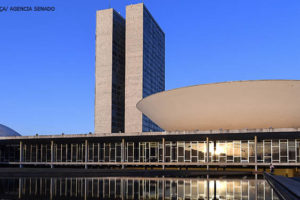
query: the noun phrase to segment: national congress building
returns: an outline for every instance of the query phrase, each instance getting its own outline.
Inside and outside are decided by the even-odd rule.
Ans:
[[[0,129],[0,166],[41,167],[96,167],[100,168],[113,167],[154,167],[163,169],[174,168],[239,168],[243,167],[253,171],[268,167],[272,163],[278,168],[296,169],[300,164],[300,81],[294,80],[271,80],[227,82],[194,86],[165,91],[165,34],[143,3],[126,6],[126,20],[113,9],[97,11],[96,39],[96,56],[95,117],[95,132],[87,134],[19,136],[9,128]]]

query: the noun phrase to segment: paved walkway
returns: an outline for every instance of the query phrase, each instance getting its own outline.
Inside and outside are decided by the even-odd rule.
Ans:
[[[300,177],[296,177],[292,178],[293,180],[298,181],[300,182]]]
[[[289,178],[282,176],[270,175],[272,174],[264,173],[265,177],[270,184],[278,195],[282,198],[280,199],[290,199],[292,200],[297,199],[299,200],[300,198],[300,179],[299,177],[293,178]]]

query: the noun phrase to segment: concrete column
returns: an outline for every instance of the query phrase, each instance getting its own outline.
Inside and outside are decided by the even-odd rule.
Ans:
[[[80,144],[77,144],[75,145],[76,149],[76,157],[75,155],[76,159],[75,162],[76,162],[80,159],[78,158],[79,148]]]
[[[35,162],[38,162],[38,144],[36,144],[36,158]]]
[[[23,168],[23,164],[22,166],[21,162],[23,162],[23,143],[24,142],[20,141],[20,156],[19,161],[20,159],[20,164],[19,167],[22,168]]]
[[[32,160],[32,144],[30,144],[30,162],[34,162]],[[28,144],[27,146],[29,146]],[[28,149],[28,148],[27,147],[27,149]]]
[[[52,169],[54,166],[53,164],[54,160],[54,143],[55,142],[51,141],[51,164],[50,165]]]
[[[73,162],[72,158],[73,156],[73,144],[70,144],[70,161]]]
[[[254,137],[255,147],[255,171],[259,170],[258,169],[257,162],[257,136]]]
[[[41,162],[43,162],[43,144],[41,144],[41,153],[40,151],[41,155]]]
[[[162,163],[163,161],[162,167],[163,171],[165,168],[165,138],[162,138]]]
[[[209,170],[209,164],[208,166],[209,160],[209,139],[210,138],[206,137],[206,158],[207,166],[207,170]]]
[[[88,164],[88,142],[89,141],[85,140],[85,169],[89,168],[88,167],[87,162]]]
[[[124,169],[124,164],[123,164],[125,161],[125,140],[123,137],[121,145],[121,155],[122,169]]]

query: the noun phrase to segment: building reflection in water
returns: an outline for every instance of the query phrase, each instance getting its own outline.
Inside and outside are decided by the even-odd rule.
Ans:
[[[119,177],[96,177],[94,178],[26,178],[4,179],[0,179],[0,197],[6,199],[31,199],[35,198],[48,199],[133,199],[243,199],[251,200],[257,199],[266,200],[279,199],[268,183],[263,179],[257,179],[253,178],[248,179],[238,178],[234,179],[208,178],[149,178]]]

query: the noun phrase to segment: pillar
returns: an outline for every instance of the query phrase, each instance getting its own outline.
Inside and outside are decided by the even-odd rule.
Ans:
[[[23,161],[23,143],[24,142],[20,141],[20,147],[19,152],[20,150],[20,156],[19,161],[20,159],[20,163],[19,167],[22,168],[23,168],[23,164],[21,164]]]
[[[121,145],[121,157],[122,169],[124,169],[125,155],[125,140],[123,137]]]
[[[88,142],[89,141],[85,140],[85,169],[89,168],[88,167],[87,162],[88,164]]]
[[[162,163],[163,161],[162,167],[163,171],[165,168],[165,138],[162,138]]]
[[[43,161],[43,144],[41,144],[40,153],[40,159],[42,163]]]
[[[53,164],[54,160],[54,143],[55,142],[51,141],[51,150],[50,148],[51,152],[51,164],[50,165],[52,169],[54,166]]]
[[[208,166],[209,160],[209,139],[210,138],[206,137],[206,158],[207,166],[207,170],[209,170],[209,164]]]
[[[36,158],[35,162],[38,162],[38,144],[36,144]]]
[[[254,137],[255,147],[255,171],[259,170],[258,169],[257,162],[257,136]]]

